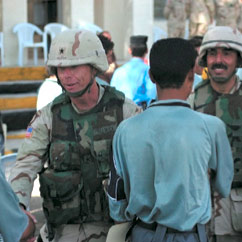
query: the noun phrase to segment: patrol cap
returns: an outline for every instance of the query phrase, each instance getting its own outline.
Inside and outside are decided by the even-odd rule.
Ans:
[[[202,44],[200,48],[198,60],[199,65],[203,67],[207,67],[206,57],[208,48],[209,49],[214,48],[223,47],[235,50],[239,53],[242,58],[242,36],[238,29],[234,29],[228,26],[214,26],[216,27],[209,28],[205,35],[204,36]],[[240,64],[242,63],[238,63],[238,67]]]
[[[146,46],[147,40],[148,40],[148,36],[142,35],[137,35],[135,36],[131,36],[130,39],[130,45],[133,46]]]
[[[97,36],[97,35],[87,30],[67,30],[62,32],[55,37],[52,42],[50,48],[47,64],[47,66],[52,67],[60,67],[73,66],[85,64],[89,64],[93,66],[101,72],[105,72],[108,68],[108,64],[106,55],[101,42]]]

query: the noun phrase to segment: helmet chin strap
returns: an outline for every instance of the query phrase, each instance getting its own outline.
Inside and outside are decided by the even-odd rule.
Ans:
[[[92,85],[94,81],[94,77],[92,77],[90,81],[86,87],[84,89],[77,92],[69,92],[65,90],[66,94],[70,97],[80,97],[86,93],[87,91],[90,92],[90,88]]]
[[[228,77],[224,78],[215,78],[217,77],[213,78],[212,76],[209,72],[208,70],[208,74],[213,81],[217,83],[222,83],[220,84],[226,83],[236,74],[237,70],[236,68]]]
[[[60,81],[58,77],[57,81],[58,79],[58,82],[64,90],[69,97],[80,97],[86,93],[87,91],[90,92],[90,89],[94,81],[95,77],[93,74],[93,70],[94,68],[90,65],[92,72],[92,76],[90,81],[86,87],[84,89],[77,92],[69,92],[66,90],[65,90]]]

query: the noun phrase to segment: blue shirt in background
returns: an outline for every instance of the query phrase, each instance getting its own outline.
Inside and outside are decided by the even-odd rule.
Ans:
[[[152,99],[156,99],[156,86],[152,82],[149,77],[149,66],[145,64],[143,60],[137,57],[133,57],[130,61],[122,65],[122,66],[115,70],[110,85],[115,87],[118,90],[124,93],[126,97],[130,98],[132,100],[137,104],[140,105],[141,102],[146,102],[148,106]]]

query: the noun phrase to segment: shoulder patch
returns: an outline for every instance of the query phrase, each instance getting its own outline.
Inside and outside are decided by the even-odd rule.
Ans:
[[[25,137],[27,138],[31,138],[32,137],[33,129],[31,126],[28,126],[26,132]]]

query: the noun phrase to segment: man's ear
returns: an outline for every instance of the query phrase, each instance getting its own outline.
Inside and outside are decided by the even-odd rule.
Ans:
[[[153,76],[150,71],[150,68],[149,71],[149,76],[152,82],[152,83],[156,84],[156,83]]]
[[[132,51],[130,47],[128,48],[128,52],[131,56],[132,55]]]
[[[186,78],[188,82],[192,83],[193,85],[194,79],[194,69],[191,69],[187,74]]]

